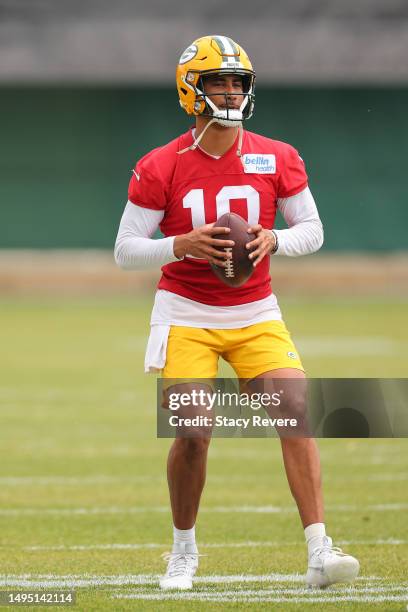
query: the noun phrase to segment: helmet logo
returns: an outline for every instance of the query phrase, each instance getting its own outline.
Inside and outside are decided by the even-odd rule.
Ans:
[[[179,64],[185,64],[196,56],[198,51],[198,47],[194,44],[192,44],[184,51],[179,60]]]
[[[195,78],[193,73],[192,72],[188,72],[186,78],[187,81],[191,83],[192,82],[194,81],[194,77]]]

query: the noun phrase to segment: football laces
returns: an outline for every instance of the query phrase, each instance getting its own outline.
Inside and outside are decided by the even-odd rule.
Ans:
[[[227,264],[225,270],[225,276],[228,278],[232,278],[235,276],[234,271],[233,258],[229,258],[231,259],[227,259]],[[226,253],[232,253],[232,247],[227,247],[224,249]]]

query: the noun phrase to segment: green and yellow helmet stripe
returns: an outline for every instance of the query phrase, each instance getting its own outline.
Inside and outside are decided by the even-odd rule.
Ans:
[[[238,47],[234,41],[230,38],[225,36],[216,35],[212,37],[212,41],[214,41],[218,47],[218,50],[224,61],[233,61],[240,62],[240,52]]]

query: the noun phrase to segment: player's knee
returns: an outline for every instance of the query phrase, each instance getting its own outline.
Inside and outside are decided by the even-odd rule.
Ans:
[[[290,393],[288,393],[284,401],[281,406],[281,410],[286,418],[296,419],[299,422],[305,419],[307,411],[307,406],[306,397],[304,393],[293,389]]]
[[[210,443],[210,437],[198,437],[196,438],[177,438],[174,443],[176,447],[185,457],[187,461],[193,461],[204,454],[206,454]]]

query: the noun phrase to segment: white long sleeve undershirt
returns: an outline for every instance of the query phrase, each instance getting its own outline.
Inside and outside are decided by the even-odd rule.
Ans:
[[[115,245],[114,255],[117,265],[125,270],[133,270],[151,266],[159,266],[178,260],[173,251],[174,236],[158,239],[150,238],[157,230],[165,212],[143,208],[128,201],[121,219]]]
[[[299,193],[288,198],[282,198],[277,201],[278,207],[289,229],[274,230],[278,238],[279,247],[275,254],[295,257],[310,254],[319,250],[323,243],[324,237],[323,228],[313,196],[308,187]]]
[[[143,268],[147,266],[160,266],[178,260],[173,251],[174,236],[158,239],[150,238],[157,230],[165,212],[143,208],[128,201],[121,220],[115,245],[115,260],[118,266],[125,270],[133,270]],[[323,230],[314,199],[308,187],[301,192],[288,198],[278,199],[278,207],[289,228],[281,230],[274,230],[278,237],[279,247],[275,255],[298,256],[309,254],[318,250],[323,245]]]

